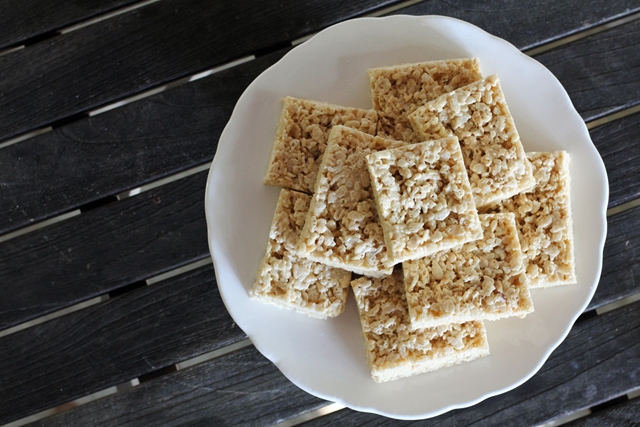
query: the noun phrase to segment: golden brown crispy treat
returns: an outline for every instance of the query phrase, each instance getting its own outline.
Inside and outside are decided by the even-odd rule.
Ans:
[[[387,267],[387,251],[373,196],[365,156],[371,153],[389,148],[402,146],[404,142],[377,137],[343,126],[335,126],[330,134],[326,152],[319,170],[315,193],[312,198],[310,208],[296,250],[299,256],[335,267],[374,277],[379,277],[391,274],[392,266]]]
[[[309,206],[310,195],[284,189],[280,193],[271,229],[265,255],[261,263],[251,295],[255,299],[281,307],[292,309],[312,317],[321,318],[335,317],[343,311],[345,306],[351,273],[297,257],[293,252]]]
[[[457,137],[450,137],[377,152],[367,155],[367,161],[379,217],[384,233],[384,239],[389,255],[389,264],[393,265],[407,260],[420,258],[481,238],[483,234]]]
[[[412,328],[433,327],[444,324],[464,322],[474,320],[493,320],[511,316],[523,317],[534,310],[523,266],[523,260],[518,239],[514,215],[510,213],[480,215],[484,235],[482,239],[468,243],[457,249],[447,250],[426,258],[403,263],[404,279]]]
[[[367,359],[373,379],[379,383],[431,371],[488,355],[489,351],[485,328],[482,322],[477,321],[416,330],[411,330],[401,270],[397,269],[390,277],[373,279],[364,277],[351,282],[359,312],[365,343]]]
[[[500,87],[498,77],[494,75],[444,95],[420,108],[410,115],[409,119],[415,131],[424,141],[456,135],[459,139],[477,209],[487,206],[532,188],[535,183],[530,162],[527,159],[513,120]]]
[[[417,142],[421,141],[414,132],[408,120],[407,116],[419,107],[441,95],[467,85],[482,78],[478,58],[460,59],[444,60],[369,69],[368,73],[373,103],[373,107],[378,113],[379,118],[377,135],[384,137],[411,142]]]
[[[533,190],[518,194],[492,207],[489,211],[496,212],[514,212],[516,219],[520,241],[525,262],[525,269],[531,288],[537,288],[576,283],[572,221],[570,197],[569,154],[565,151],[526,153],[532,164],[536,184]]]
[[[315,101],[298,99],[286,96],[283,100],[283,108],[271,153],[264,183],[309,193],[313,192],[317,171],[326,146],[327,137],[333,125],[344,125],[374,135],[376,130],[377,116],[375,111],[340,106]]]

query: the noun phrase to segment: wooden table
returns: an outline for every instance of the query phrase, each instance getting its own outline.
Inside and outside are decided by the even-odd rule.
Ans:
[[[266,425],[307,422],[311,425],[397,425],[397,421],[338,407],[299,390],[256,350],[228,314],[219,296],[208,248],[203,204],[206,175],[219,137],[240,94],[252,80],[304,38],[332,24],[358,16],[442,14],[466,20],[512,43],[548,67],[562,82],[586,123],[607,167],[610,183],[609,226],[601,283],[588,308],[539,372],[522,386],[467,409],[453,411],[416,425],[533,425],[585,415],[571,423],[590,425],[638,425],[640,418],[640,278],[640,13],[639,0],[574,0],[566,2],[442,0],[397,2],[390,0],[336,0],[288,2],[177,0],[113,0],[51,3],[43,0],[3,1],[0,10],[0,424],[21,425],[29,421],[45,426],[153,426]]]

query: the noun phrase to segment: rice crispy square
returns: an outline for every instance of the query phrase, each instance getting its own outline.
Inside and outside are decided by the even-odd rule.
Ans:
[[[419,258],[481,238],[483,234],[457,137],[450,137],[377,152],[367,155],[367,164],[371,178],[372,187],[391,265]]]
[[[310,196],[299,192],[282,189],[280,194],[271,228],[265,255],[261,263],[251,295],[254,299],[281,307],[295,310],[311,317],[323,319],[336,316],[343,312],[347,298],[352,273],[303,259],[295,255],[294,250],[309,206]]]
[[[354,128],[375,136],[377,121],[377,115],[376,111],[340,106],[321,102],[290,97],[284,97],[282,111],[271,152],[267,171],[264,180],[265,184],[277,186],[308,193],[313,193],[318,168],[326,146],[327,137],[333,125],[343,125]]]
[[[478,209],[532,188],[535,182],[531,165],[526,155],[496,75],[492,75],[483,80],[471,84],[444,95],[420,108],[410,115],[409,119],[415,131],[424,141],[456,135],[459,139],[475,200]]]
[[[418,142],[422,140],[415,135],[407,116],[419,107],[441,95],[467,85],[482,78],[478,59],[474,58],[442,60],[369,69],[368,74],[374,110],[378,112],[378,136],[411,142]]]
[[[518,194],[504,201],[488,210],[492,212],[511,212],[515,214],[521,247],[524,257],[526,274],[531,288],[539,288],[577,283],[575,268],[572,211],[571,213],[569,165],[570,155],[565,151],[527,153],[527,157],[531,161],[536,184],[533,190]]]
[[[401,270],[397,268],[392,275],[385,278],[373,278],[361,277],[351,283],[358,308],[364,338],[366,355],[372,378],[377,382],[389,381],[431,371],[480,358],[489,354],[489,350],[484,323],[476,321],[415,330],[411,330]]]
[[[509,213],[480,215],[484,235],[482,239],[464,244],[459,248],[441,252],[432,256],[403,263],[404,279],[412,328],[436,327],[443,324],[458,323],[474,320],[494,320],[511,316],[523,317],[534,311],[526,276],[524,272],[523,260],[517,233],[514,214]]]
[[[393,267],[388,265],[388,255],[371,188],[370,179],[366,164],[366,155],[373,152],[404,145],[404,142],[377,137],[343,126],[335,126],[330,133],[326,151],[319,170],[316,188],[296,250],[298,255],[314,261],[368,276],[379,277],[391,274]]]

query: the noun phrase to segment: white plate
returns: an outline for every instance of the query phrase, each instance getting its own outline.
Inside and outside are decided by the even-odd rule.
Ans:
[[[330,27],[296,48],[262,74],[244,91],[220,139],[206,189],[206,211],[210,246],[221,295],[230,314],[262,354],[271,360],[294,384],[314,395],[356,409],[404,419],[426,418],[475,403],[518,386],[533,375],[565,337],[590,300],[599,280],[606,229],[608,186],[604,164],[591,141],[585,125],[559,82],[547,69],[506,42],[462,21],[438,16],[395,16],[352,20]],[[287,95],[364,108],[372,108],[366,72],[368,68],[413,62],[478,56],[484,76],[497,73],[526,151],[567,150],[571,156],[572,200],[578,285],[532,291],[536,312],[523,319],[513,318],[486,323],[491,351],[490,357],[431,373],[382,384],[373,382],[367,367],[357,310],[351,295],[345,314],[325,322],[248,299],[265,247],[279,189],[261,184],[281,109],[281,98]]]

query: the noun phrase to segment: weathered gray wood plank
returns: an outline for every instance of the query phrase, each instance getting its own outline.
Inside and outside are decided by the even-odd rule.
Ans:
[[[583,118],[588,121],[640,103],[640,50],[637,45],[640,38],[640,18],[636,20],[612,29],[581,39],[559,48],[533,57],[551,70],[563,85],[569,94],[574,105]]]
[[[320,418],[304,426],[325,426],[364,425],[373,426],[424,425],[489,426],[500,425],[533,426],[619,395],[636,386],[640,368],[640,317],[636,315],[640,302],[578,323],[540,371],[525,384],[507,393],[487,400],[467,409],[453,411],[436,418],[412,423],[394,420],[370,414],[344,410]],[[106,398],[35,424],[41,426],[104,426],[111,425],[130,426],[143,424],[151,426],[206,425],[269,425],[302,412],[309,412],[324,403],[293,386],[274,366],[257,355],[252,347],[227,356],[160,378],[124,393]]]
[[[248,0],[240,3],[203,0],[164,0],[60,36],[50,39],[0,58],[0,141],[59,121],[176,79],[249,55],[269,51],[337,22],[392,3],[395,0],[354,0],[346,3],[336,0],[263,3],[257,0]]]
[[[208,256],[207,236],[204,215],[204,191],[207,172],[202,172],[131,198],[98,209],[2,243],[0,254],[0,314],[0,330],[31,319],[198,260]]]
[[[74,1],[54,2],[39,0],[6,0],[0,3],[0,27],[2,31],[0,35],[0,50],[10,46],[19,44],[75,24],[132,4],[138,2],[134,0],[120,0],[88,1],[72,2]]]
[[[467,21],[493,34],[510,42],[520,49],[525,50],[553,41],[640,10],[640,5],[632,0],[590,0],[587,8],[581,0],[553,2],[543,2],[536,0],[522,0],[518,1],[502,0],[487,2],[480,2],[473,0],[433,0],[421,2],[398,11],[393,14],[425,15],[429,14],[450,16]]]
[[[0,341],[0,425],[129,380],[181,361],[244,339],[246,335],[234,323],[224,307],[218,291],[212,265],[122,295],[79,311],[4,337]]]
[[[598,127],[590,131],[592,139],[604,161],[608,174],[610,194],[609,206],[614,207],[640,197],[640,158],[640,113],[634,114]]]
[[[46,419],[33,425],[50,426],[149,426],[268,426],[321,406],[327,402],[303,392],[285,378],[270,361],[265,358],[252,346],[211,361],[180,371],[141,385],[125,393],[109,397],[59,416]]]
[[[122,192],[212,160],[216,150],[218,139],[239,97],[254,78],[284,55],[290,49],[283,49],[277,52],[190,83],[88,119],[82,120],[0,150],[0,233],[11,231],[79,207],[104,197]]]
[[[640,277],[640,206],[608,218],[608,230],[603,257],[603,269],[601,275],[601,279],[593,299],[587,309],[597,308],[603,305],[640,292],[640,281],[636,278]]]
[[[640,423],[640,398],[636,398],[600,411],[596,412],[574,421],[564,424],[565,427],[637,427]]]

